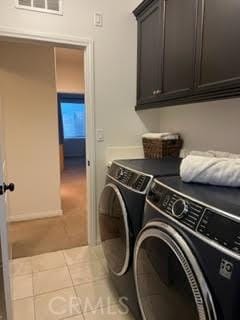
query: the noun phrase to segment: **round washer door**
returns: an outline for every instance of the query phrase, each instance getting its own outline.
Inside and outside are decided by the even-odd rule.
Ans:
[[[102,243],[103,248],[105,256],[109,269],[116,275],[120,276],[127,272],[130,260],[130,238],[127,212],[125,204],[121,194],[117,186],[113,184],[107,184],[104,189],[101,196],[99,206],[99,213],[100,231]]]
[[[197,261],[186,242],[178,232],[170,226],[160,222],[149,223],[146,228],[140,235],[135,248],[134,265],[135,279],[137,290],[139,303],[144,320],[177,320],[181,319],[188,320],[217,320],[216,315],[210,292]]]

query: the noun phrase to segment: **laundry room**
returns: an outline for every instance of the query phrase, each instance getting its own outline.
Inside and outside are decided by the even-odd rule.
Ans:
[[[2,0],[0,4],[0,240],[0,319],[8,320],[179,320],[238,320],[240,312],[239,300],[240,288],[240,73],[239,17],[240,3],[236,0],[124,0],[120,2],[101,0]]]

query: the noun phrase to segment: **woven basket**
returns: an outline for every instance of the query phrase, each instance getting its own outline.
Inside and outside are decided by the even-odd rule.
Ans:
[[[182,147],[183,143],[183,141],[181,138],[173,140],[165,140],[155,139],[143,138],[143,146],[145,158],[150,159],[161,159],[165,157],[179,157],[180,151]]]

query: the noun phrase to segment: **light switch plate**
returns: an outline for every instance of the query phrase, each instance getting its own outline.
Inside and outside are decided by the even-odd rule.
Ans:
[[[104,140],[104,130],[102,129],[97,129],[96,132],[96,138],[97,142],[103,142]]]
[[[102,27],[103,25],[103,14],[98,12],[99,13],[95,13],[94,18],[94,25],[98,27]]]

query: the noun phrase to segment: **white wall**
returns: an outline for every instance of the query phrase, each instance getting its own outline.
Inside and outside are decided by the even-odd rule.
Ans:
[[[6,159],[8,182],[14,182],[16,185],[16,192],[9,194],[10,214],[10,219],[18,220],[48,216],[61,213],[60,206],[60,174],[59,163],[57,107],[54,68],[54,59],[53,48],[35,46],[31,45],[0,42],[0,95],[2,98],[4,115]]]
[[[56,68],[56,82],[57,92],[68,93],[85,93],[84,74],[84,50],[80,50],[65,48],[55,48]]]
[[[160,131],[176,131],[182,134],[185,142],[184,147],[188,149],[207,150],[211,149],[231,152],[236,153],[240,153],[240,145],[239,141],[240,133],[240,127],[239,123],[240,115],[240,98],[235,99],[230,99],[208,102],[165,108],[161,109],[160,114]]]
[[[70,0],[64,1],[64,15],[62,16],[43,14],[22,10],[14,9],[13,0],[1,0],[0,9],[0,26],[14,28],[19,30],[24,29],[32,31],[69,35],[93,39],[95,52],[95,92],[96,114],[96,127],[105,129],[105,141],[97,144],[97,190],[99,195],[104,183],[105,177],[105,164],[106,148],[109,146],[141,145],[141,134],[148,130],[158,130],[159,126],[159,110],[148,111],[137,114],[134,109],[136,101],[136,63],[137,29],[135,18],[131,13],[139,1],[133,0],[112,1],[106,0]],[[104,24],[103,28],[95,27],[93,23],[94,12],[101,12],[104,16]]]

